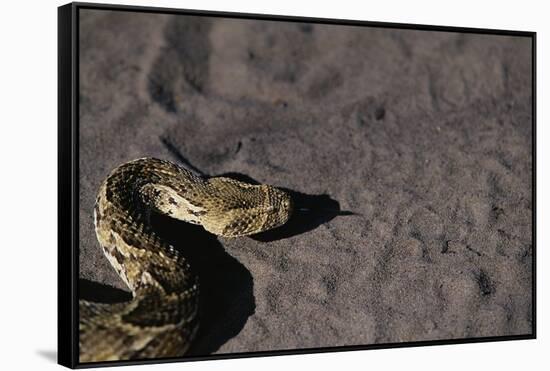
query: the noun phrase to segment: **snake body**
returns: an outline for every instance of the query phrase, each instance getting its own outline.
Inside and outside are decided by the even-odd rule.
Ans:
[[[182,356],[188,350],[198,328],[199,280],[182,254],[154,231],[150,223],[151,212],[158,213],[203,226],[206,230],[219,236],[234,237],[254,234],[280,226],[287,221],[292,211],[292,202],[287,193],[269,185],[253,185],[224,177],[204,178],[170,162],[152,158],[142,158],[121,165],[112,171],[100,186],[94,209],[94,220],[97,237],[104,253],[118,274],[131,290],[133,298],[127,302],[110,304],[80,300],[79,346],[81,362],[139,359]]]

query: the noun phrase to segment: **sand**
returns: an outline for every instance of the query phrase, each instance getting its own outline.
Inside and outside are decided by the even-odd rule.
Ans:
[[[82,296],[116,300],[126,288],[102,254],[93,230],[92,209],[98,186],[112,168],[126,161],[145,156],[164,158],[211,175],[226,174],[287,188],[308,212],[297,213],[288,226],[254,238],[226,239],[208,235],[199,228],[160,217],[159,228],[180,248],[187,251],[202,279],[202,327],[191,354],[224,353],[528,334],[532,332],[532,150],[531,39],[519,37],[423,31],[82,10],[80,27],[80,277]]]

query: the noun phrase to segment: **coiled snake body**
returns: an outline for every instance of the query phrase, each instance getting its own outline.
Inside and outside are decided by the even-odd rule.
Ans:
[[[185,258],[153,231],[150,222],[151,211],[188,222],[201,225],[208,231],[220,236],[233,237],[255,234],[284,224],[292,212],[292,202],[287,193],[269,185],[253,185],[223,177],[203,178],[167,161],[150,158],[143,158],[126,163],[114,169],[100,187],[94,210],[94,220],[97,237],[107,258],[132,292],[133,299],[127,302],[111,304],[80,300],[79,346],[81,362],[138,359],[181,356],[187,351],[198,328],[198,304],[199,282]]]

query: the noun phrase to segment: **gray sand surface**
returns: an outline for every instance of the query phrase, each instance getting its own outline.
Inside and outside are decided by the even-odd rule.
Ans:
[[[207,175],[232,173],[295,191],[314,211],[299,217],[290,228],[259,238],[218,239],[178,224],[167,228],[182,249],[194,249],[203,284],[203,327],[193,354],[237,352],[524,334],[532,333],[532,179],[531,40],[527,38],[453,33],[83,10],[81,14],[80,55],[80,276],[84,289],[95,282],[127,290],[101,252],[93,230],[92,209],[99,184],[113,167],[135,158],[152,156],[192,165]]]

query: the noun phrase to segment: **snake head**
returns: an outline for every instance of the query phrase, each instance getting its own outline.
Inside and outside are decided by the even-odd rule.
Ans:
[[[201,223],[205,229],[217,235],[227,237],[236,237],[257,234],[281,226],[287,222],[293,210],[293,203],[289,194],[284,191],[269,185],[253,185],[228,179],[218,178],[216,189],[223,189],[225,197],[216,197],[213,204],[201,218]]]
[[[287,222],[292,214],[293,208],[293,201],[289,194],[284,191],[274,187],[266,185],[261,185],[267,195],[267,201],[264,207],[265,219],[261,232],[266,231],[281,226]]]

